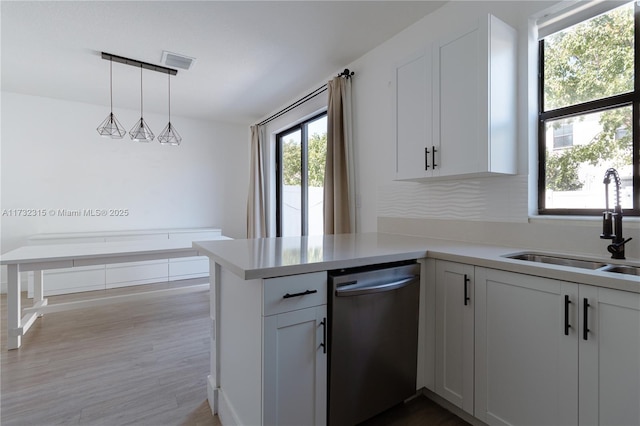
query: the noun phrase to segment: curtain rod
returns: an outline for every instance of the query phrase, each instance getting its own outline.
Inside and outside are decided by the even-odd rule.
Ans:
[[[258,126],[266,124],[271,121],[281,116],[295,108],[312,99],[319,95],[327,90],[327,84],[325,84],[311,92],[298,100],[257,124]],[[345,68],[344,71],[336,76],[339,77],[351,78],[355,73]]]

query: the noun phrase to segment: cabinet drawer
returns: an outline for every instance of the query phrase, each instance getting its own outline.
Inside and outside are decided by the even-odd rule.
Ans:
[[[297,275],[267,279],[263,281],[263,315],[265,316],[326,304],[327,302],[327,276],[326,272],[319,272],[307,274]]]

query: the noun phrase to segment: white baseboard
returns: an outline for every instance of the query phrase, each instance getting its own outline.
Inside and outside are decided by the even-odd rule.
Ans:
[[[222,425],[225,426],[238,426],[242,425],[233,407],[228,400],[224,392],[221,388],[217,388],[217,397],[218,410],[217,414]]]
[[[213,379],[211,375],[207,375],[207,397],[208,401],[212,414],[217,415],[218,411],[217,397],[218,395],[213,383]]]
[[[437,404],[459,417],[468,423],[474,426],[487,426],[485,423],[466,412],[433,392],[425,388],[422,388],[422,394]]]

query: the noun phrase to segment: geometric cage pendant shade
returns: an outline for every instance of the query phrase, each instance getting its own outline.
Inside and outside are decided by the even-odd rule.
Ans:
[[[129,133],[131,138],[135,141],[144,142],[151,142],[155,137],[152,131],[144,121],[143,116],[143,104],[142,81],[142,72],[143,68],[141,64],[140,69],[140,78],[141,114],[141,118],[132,128]]]
[[[171,122],[171,75],[177,75],[177,70],[119,56],[102,52],[102,58],[110,61],[110,113],[99,126],[97,130],[101,136],[115,138],[113,139],[123,138],[127,132],[113,114],[113,89],[112,66],[114,60],[117,62],[140,67],[140,109],[141,115],[139,119],[129,132],[131,139],[135,141],[146,142],[151,142],[155,137],[149,126],[145,122],[143,114],[143,68],[160,72],[166,72],[168,76],[168,104],[169,118],[168,123],[158,137],[158,141],[162,144],[167,145],[180,145],[182,138],[173,126]]]
[[[131,139],[135,141],[144,142],[149,142],[153,140],[155,136],[142,117],[140,119],[129,132]]]
[[[102,136],[106,137],[110,137],[114,139],[119,139],[123,138],[126,133],[126,131],[123,127],[114,116],[112,111],[107,117],[100,125],[97,129],[98,133]]]
[[[182,138],[172,125],[170,120],[171,108],[171,92],[170,79],[171,75],[167,72],[168,78],[168,115],[169,119],[168,123],[158,137],[158,141],[162,144],[169,145],[179,145],[182,139]]]
[[[162,144],[171,145],[180,145],[182,138],[172,125],[170,120],[167,125],[162,132],[158,137],[158,141]]]
[[[126,133],[126,131],[116,118],[113,113],[113,106],[112,83],[112,60],[110,60],[110,99],[111,109],[110,113],[102,123],[98,126],[97,130],[100,135],[104,137],[110,137],[115,139],[119,139],[123,138]]]

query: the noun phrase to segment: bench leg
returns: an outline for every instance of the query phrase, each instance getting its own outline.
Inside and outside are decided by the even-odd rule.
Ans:
[[[34,296],[33,301],[34,306],[39,302],[41,302],[44,300],[43,287],[43,271],[42,270],[38,271],[34,271],[33,274],[34,281],[33,292]],[[41,313],[38,317],[42,317]]]
[[[7,338],[7,349],[18,349],[21,345],[21,310],[20,277],[17,264],[7,265],[8,276],[7,293],[7,312],[8,316],[7,325],[8,329]]]

